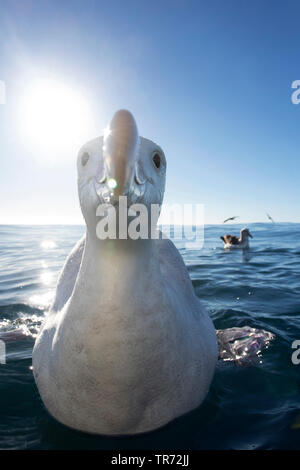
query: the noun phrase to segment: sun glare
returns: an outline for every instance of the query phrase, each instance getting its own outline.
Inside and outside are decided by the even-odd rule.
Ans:
[[[24,141],[38,158],[54,161],[58,159],[74,156],[74,154],[85,141],[93,135],[92,122],[91,113],[87,102],[80,92],[70,87],[63,83],[48,79],[40,79],[31,84],[25,92],[21,100],[20,107],[20,125],[21,131]]]

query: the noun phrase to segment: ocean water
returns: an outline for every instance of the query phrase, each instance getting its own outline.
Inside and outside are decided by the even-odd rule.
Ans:
[[[210,226],[205,227],[205,241],[202,249],[187,248],[180,241],[176,243],[188,268],[196,293],[208,310],[217,329],[248,326],[273,332],[275,338],[267,349],[263,350],[256,360],[239,366],[236,362],[219,362],[208,397],[199,408],[154,432],[129,438],[113,438],[88,435],[68,429],[51,418],[43,406],[33,379],[31,357],[34,339],[53,294],[57,276],[70,249],[84,232],[84,226],[0,226],[0,338],[6,338],[6,364],[0,364],[0,449],[300,449],[300,365],[294,365],[291,359],[293,341],[300,338],[300,224],[270,224],[250,224],[249,228],[254,237],[249,252],[225,252],[219,237],[226,232],[239,233],[240,225]]]

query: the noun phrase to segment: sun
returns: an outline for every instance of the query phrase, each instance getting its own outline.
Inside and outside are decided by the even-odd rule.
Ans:
[[[67,158],[74,154],[85,141],[93,135],[93,123],[90,109],[88,102],[80,92],[71,86],[61,81],[57,81],[52,79],[37,79],[28,86],[21,99],[19,109],[19,114],[20,128],[23,141],[29,148],[39,159],[49,161],[55,162],[61,159]]]

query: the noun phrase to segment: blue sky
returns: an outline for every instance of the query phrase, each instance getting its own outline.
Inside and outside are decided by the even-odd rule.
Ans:
[[[0,30],[0,79],[6,83],[6,105],[0,105],[0,136],[1,148],[0,171],[0,223],[81,223],[76,184],[76,149],[56,146],[53,158],[45,159],[43,155],[47,142],[39,150],[33,141],[26,142],[20,128],[20,115],[22,120],[22,96],[26,94],[33,77],[51,78],[81,92],[89,106],[92,122],[87,138],[99,136],[117,108],[127,108],[133,112],[141,134],[161,145],[167,157],[168,169],[165,203],[204,203],[207,223],[218,223],[232,215],[241,215],[240,222],[266,221],[265,210],[278,221],[300,222],[300,165],[299,152],[300,106],[291,103],[292,82],[300,78],[300,49],[299,24],[300,4],[296,1],[272,2],[265,0],[244,1],[240,0],[193,0],[85,1],[7,0],[1,3]],[[57,140],[50,130],[46,140]]]

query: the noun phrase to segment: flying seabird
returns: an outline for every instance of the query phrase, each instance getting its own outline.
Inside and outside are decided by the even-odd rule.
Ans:
[[[234,217],[230,217],[224,220],[223,223],[227,223],[225,222],[236,220],[234,219],[239,218],[239,216],[232,216]]]
[[[236,236],[227,234],[223,236],[220,237],[224,243],[224,248],[227,249],[232,248],[237,249],[235,248],[245,249],[249,247],[248,237],[254,238],[247,228],[242,228],[240,234],[240,239]]]
[[[273,223],[275,223],[274,219],[267,213],[266,214],[269,220]]]

